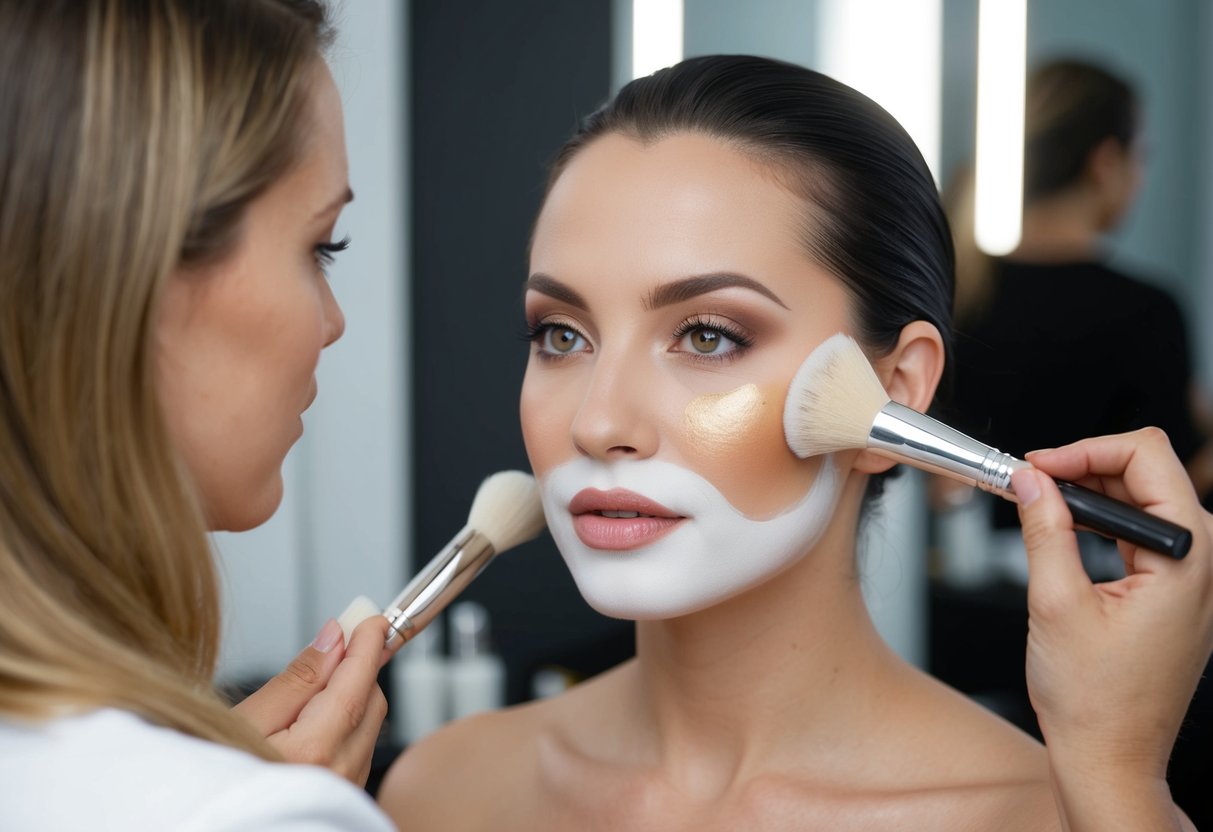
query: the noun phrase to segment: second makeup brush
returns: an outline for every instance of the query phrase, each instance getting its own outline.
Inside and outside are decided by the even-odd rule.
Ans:
[[[1010,476],[1014,470],[1033,467],[1029,463],[986,445],[926,415],[891,400],[865,355],[852,338],[840,333],[826,340],[807,358],[792,381],[784,411],[784,433],[791,450],[802,458],[844,450],[865,448],[919,468],[966,482],[1015,502]],[[1191,547],[1191,531],[1122,502],[1075,484],[1056,481],[1076,523],[1092,530],[1176,558],[1182,558]]]
[[[394,649],[410,639],[433,620],[497,555],[536,537],[546,526],[537,483],[532,475],[519,471],[501,471],[484,480],[475,495],[465,527],[416,575],[382,613],[392,623],[385,646]],[[339,618],[347,643],[357,623],[381,612],[376,604],[364,596],[358,596]]]

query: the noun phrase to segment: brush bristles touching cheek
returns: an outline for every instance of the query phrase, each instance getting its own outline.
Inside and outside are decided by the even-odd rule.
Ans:
[[[825,340],[806,357],[791,382],[783,409],[783,428],[787,444],[798,457],[809,458],[825,454],[866,447],[873,418],[890,399],[869,361],[854,339],[841,332]]]
[[[684,409],[681,430],[683,437],[679,444],[684,450],[686,465],[714,484],[735,508],[747,517],[758,519],[774,516],[801,498],[808,491],[817,474],[820,465],[799,460],[786,445],[782,424],[783,389],[776,385],[758,385],[751,383],[727,392],[701,395],[691,400]]]

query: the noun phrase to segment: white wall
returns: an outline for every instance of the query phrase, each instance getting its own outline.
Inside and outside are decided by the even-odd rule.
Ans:
[[[410,540],[410,488],[405,461],[408,453],[407,260],[408,245],[407,118],[407,6],[394,0],[352,0],[337,9],[338,40],[329,61],[344,101],[351,185],[356,197],[338,223],[337,236],[349,234],[354,242],[330,269],[333,288],[348,321],[344,337],[324,353],[318,373],[319,397],[304,417],[305,436],[289,456],[285,470],[286,496],[278,513],[264,527],[238,535],[215,535],[225,579],[225,635],[219,675],[223,680],[276,674],[313,636],[327,617],[338,615],[352,598],[363,593],[383,604],[398,592],[408,571],[406,541]]]

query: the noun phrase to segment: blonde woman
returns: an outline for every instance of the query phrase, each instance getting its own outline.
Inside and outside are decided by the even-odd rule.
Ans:
[[[345,323],[323,275],[326,260],[344,245],[331,239],[340,209],[350,198],[339,100],[320,52],[331,37],[321,4],[309,0],[0,0],[0,416],[0,829],[386,829],[390,826],[361,789],[386,704],[375,683],[383,628],[378,621],[359,628],[347,650],[333,621],[287,670],[233,712],[211,689],[220,610],[207,530],[244,530],[266,521],[281,499],[280,465],[301,431],[300,416],[316,393],[313,375],[321,350],[340,336]]]

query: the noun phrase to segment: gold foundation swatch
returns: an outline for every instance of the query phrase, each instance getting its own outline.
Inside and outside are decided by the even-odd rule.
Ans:
[[[684,412],[684,420],[690,436],[697,441],[716,443],[734,443],[750,432],[762,413],[765,403],[762,393],[755,384],[751,383],[729,392],[702,395],[690,401]]]

